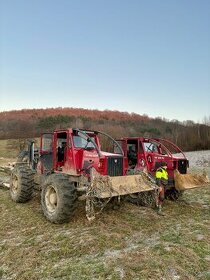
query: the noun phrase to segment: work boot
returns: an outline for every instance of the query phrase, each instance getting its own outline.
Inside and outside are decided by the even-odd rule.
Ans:
[[[166,215],[162,212],[162,208],[160,204],[158,207],[157,214],[161,216],[165,216]]]

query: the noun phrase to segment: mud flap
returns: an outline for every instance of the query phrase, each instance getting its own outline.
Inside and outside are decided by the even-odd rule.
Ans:
[[[95,176],[93,179],[92,183],[92,187],[93,195],[98,198],[107,198],[117,196],[125,195],[129,194],[142,192],[149,191],[156,189],[157,186],[152,182],[149,179],[146,174],[143,173],[139,175],[114,176],[116,177],[104,176]]]
[[[207,186],[210,182],[208,177],[206,173],[205,172],[202,174],[193,174],[189,173],[185,174],[180,174],[178,170],[175,170],[174,173],[175,186],[176,190],[181,191],[182,191],[190,189],[203,187]]]

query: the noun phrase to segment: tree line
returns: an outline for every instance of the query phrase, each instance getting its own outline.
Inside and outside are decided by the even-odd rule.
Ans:
[[[19,139],[39,137],[42,132],[50,132],[55,129],[71,127],[104,131],[117,139],[125,136],[130,137],[140,136],[162,138],[168,139],[185,151],[210,149],[210,117],[205,117],[203,124],[195,123],[192,121],[179,122],[178,120],[174,120],[170,121],[163,118],[151,118],[146,115],[142,115],[131,113],[105,110],[105,111],[71,108],[51,108],[47,109],[17,110],[6,112],[0,112],[0,139]]]

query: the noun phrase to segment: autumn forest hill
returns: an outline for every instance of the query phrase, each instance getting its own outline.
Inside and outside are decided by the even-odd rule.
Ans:
[[[139,136],[163,138],[170,140],[185,151],[210,149],[210,126],[205,124],[199,124],[192,121],[179,122],[178,120],[169,121],[163,118],[151,118],[146,115],[141,115],[133,113],[106,110],[104,111],[84,109],[74,108],[49,108],[47,109],[30,109],[16,110],[5,112],[0,112],[0,139],[18,139],[39,137],[42,132],[50,132],[56,128],[61,128],[74,127],[86,129],[91,129],[103,131],[109,134],[114,138]]]

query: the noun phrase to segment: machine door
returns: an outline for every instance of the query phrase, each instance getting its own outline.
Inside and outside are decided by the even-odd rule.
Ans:
[[[138,161],[138,140],[134,139],[130,140],[128,140],[127,143],[127,152],[128,164],[130,169],[134,169],[137,165]]]
[[[145,150],[145,156],[147,164],[147,168],[150,173],[152,174],[156,173],[155,172],[162,162],[167,162],[168,169],[167,167],[167,169],[170,177],[171,170],[173,170],[173,160],[171,156],[168,152],[161,144],[156,141],[148,139],[148,140],[143,142],[144,152]]]
[[[73,157],[72,144],[71,138],[68,132],[69,131],[60,131],[56,133],[54,138],[55,140],[55,152],[54,159],[55,157],[54,166],[55,170],[62,171],[67,173],[71,173],[75,168],[74,159]]]
[[[41,140],[40,155],[39,166],[41,170],[41,174],[42,173],[50,172],[53,168],[53,134],[51,133],[46,133],[42,134]]]
[[[57,132],[55,135],[55,168],[56,170],[64,166],[65,160],[66,162],[67,146],[67,133],[66,131],[64,132]]]
[[[147,168],[147,162],[145,156],[143,145],[142,141],[139,141],[138,150],[138,168],[141,169]]]

